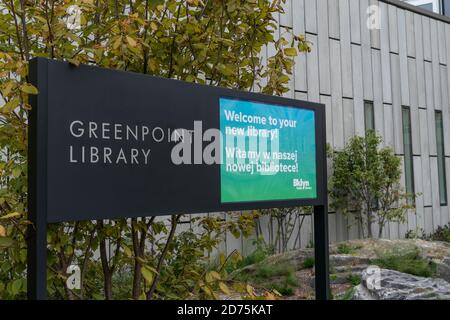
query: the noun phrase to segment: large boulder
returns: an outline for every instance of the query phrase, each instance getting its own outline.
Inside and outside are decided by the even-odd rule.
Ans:
[[[450,283],[442,279],[436,278],[424,278],[391,270],[383,269],[371,266],[362,272],[361,284],[356,287],[353,296],[353,300],[450,300]]]

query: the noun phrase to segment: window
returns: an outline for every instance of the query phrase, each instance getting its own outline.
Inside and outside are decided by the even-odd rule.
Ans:
[[[450,0],[442,0],[442,14],[447,15],[445,16],[450,17]]]
[[[427,10],[437,13],[440,13],[440,0],[408,0],[407,2],[410,4],[421,8]]]
[[[366,132],[370,130],[375,130],[374,117],[374,106],[372,102],[367,102],[367,100],[364,104],[364,110],[365,126],[365,130]]]
[[[439,189],[440,203],[443,207],[447,205],[447,197],[446,174],[445,166],[444,143],[443,124],[442,111],[436,111],[435,116],[436,137],[437,147],[438,176],[439,184]]]
[[[402,107],[402,117],[403,135],[404,157],[404,168],[405,180],[406,192],[412,194],[414,193],[414,175],[413,164],[412,143],[411,124],[410,109],[407,107]]]

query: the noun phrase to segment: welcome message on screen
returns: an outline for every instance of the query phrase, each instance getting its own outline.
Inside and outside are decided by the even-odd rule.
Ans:
[[[313,111],[304,109],[234,99],[220,98],[220,129],[222,134],[221,149],[222,154],[221,171],[221,203],[228,203],[256,201],[307,199],[317,198],[316,177],[315,116]]]

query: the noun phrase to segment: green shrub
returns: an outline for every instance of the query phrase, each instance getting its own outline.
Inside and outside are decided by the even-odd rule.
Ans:
[[[337,252],[340,254],[351,254],[354,250],[351,246],[345,243],[341,243],[343,244],[339,244],[337,248]]]
[[[254,286],[270,290],[276,289],[280,294],[288,296],[294,294],[294,289],[299,285],[295,273],[295,269],[293,265],[287,263],[269,264],[257,263],[254,270],[236,275],[235,280],[249,283]]]
[[[360,275],[356,274],[350,274],[348,277],[349,282],[354,286],[356,286],[360,284],[361,283],[361,279]]]
[[[402,252],[390,252],[382,254],[376,259],[371,262],[377,265],[382,268],[394,270],[401,272],[423,277],[430,277],[434,275],[436,271],[436,265],[432,262],[430,262],[420,257],[418,248],[412,251]]]
[[[306,269],[310,269],[314,267],[315,265],[315,259],[312,257],[308,257],[304,260],[303,264],[303,268]]]
[[[447,226],[441,227],[441,226],[436,229],[436,231],[429,236],[429,240],[436,241],[440,241],[449,242],[450,244],[450,224],[445,225]]]

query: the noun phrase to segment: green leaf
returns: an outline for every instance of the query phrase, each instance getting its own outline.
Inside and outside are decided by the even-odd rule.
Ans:
[[[12,238],[6,237],[0,237],[0,248],[6,248],[10,247],[14,245],[14,240]]]

